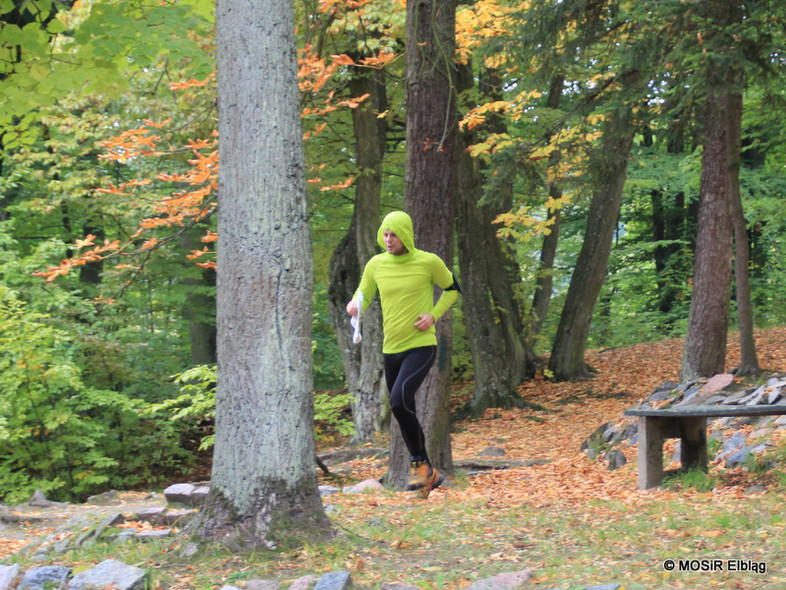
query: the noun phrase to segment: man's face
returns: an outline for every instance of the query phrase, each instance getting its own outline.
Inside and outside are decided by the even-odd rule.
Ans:
[[[406,254],[408,251],[398,236],[392,230],[384,230],[383,233],[384,241],[387,252],[396,256]]]

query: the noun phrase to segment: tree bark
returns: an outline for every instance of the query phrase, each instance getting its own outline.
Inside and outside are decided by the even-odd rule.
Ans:
[[[632,107],[626,106],[609,113],[600,148],[592,167],[594,191],[589,211],[583,244],[572,276],[548,366],[556,381],[587,379],[591,375],[584,359],[584,354],[594,310],[606,273],[614,235],[617,225],[629,154],[631,149],[635,129]]]
[[[406,101],[407,113],[407,159],[405,177],[405,208],[413,218],[416,247],[438,254],[450,268],[453,260],[454,201],[456,188],[456,112],[454,51],[455,45],[455,2],[451,0],[411,0],[407,5],[407,37],[406,41],[407,69]],[[436,324],[438,347],[437,361],[416,396],[417,411],[426,437],[428,454],[433,465],[449,475],[453,470],[450,437],[449,405],[452,341],[452,315],[449,310]],[[395,421],[391,421],[391,455],[387,483],[396,488],[404,487],[408,474],[408,454]]]
[[[502,242],[497,236],[493,221],[499,213],[510,210],[512,200],[510,191],[482,203],[484,195],[481,162],[471,157],[464,149],[479,140],[473,132],[467,130],[459,136],[456,223],[459,261],[463,291],[462,306],[467,337],[472,355],[475,378],[475,389],[468,409],[472,415],[479,415],[488,408],[496,407],[509,408],[522,403],[516,387],[525,377],[534,373],[532,359],[534,355],[527,340],[528,331],[523,322],[523,315],[515,284],[520,281],[520,272],[512,253],[512,245]],[[470,88],[474,77],[471,66],[465,66],[460,69],[463,90]],[[498,89],[492,83],[480,88],[488,98]],[[493,79],[494,75],[486,75],[481,79]]]
[[[687,381],[725,371],[725,364],[729,317],[732,263],[732,243],[735,222],[744,224],[741,204],[735,205],[740,162],[740,123],[736,120],[741,117],[741,73],[738,68],[718,67],[716,59],[709,59],[702,79],[707,89],[704,101],[704,148],[703,152],[698,225],[691,306],[682,358],[681,381]],[[736,0],[709,0],[700,4],[700,8],[721,32],[708,39],[707,53],[713,57],[720,56],[728,57],[737,41],[722,35],[727,26],[742,22],[742,8]],[[752,324],[749,328],[752,339]]]
[[[682,359],[681,378],[682,382],[723,372],[725,368],[726,347],[729,316],[729,301],[731,282],[732,210],[730,155],[731,145],[728,121],[731,95],[727,93],[719,96],[711,94],[707,101],[705,116],[705,141],[702,162],[699,214],[693,281],[693,291],[688,324]]]
[[[733,159],[731,163],[731,200],[733,231],[735,248],[734,265],[738,321],[741,355],[741,362],[736,372],[736,376],[751,375],[758,375],[761,371],[757,355],[754,334],[753,308],[750,285],[750,252],[746,219],[744,213],[739,182],[741,144],[742,94],[733,94],[730,98],[730,106],[731,110],[729,120],[731,142],[730,155]]]
[[[553,269],[559,238],[561,215],[561,208],[549,209],[547,218],[549,231],[543,238],[540,258],[533,301],[533,311],[534,319],[532,328],[533,336],[540,334],[541,329],[548,312],[553,285]],[[546,106],[552,109],[560,109],[564,77],[556,74],[552,79]],[[556,179],[548,182],[548,195],[555,200],[562,198],[562,192]],[[559,151],[555,150],[549,156],[549,167],[556,167],[561,157]]]
[[[362,317],[363,340],[358,344],[352,343],[350,322],[345,308],[360,281],[360,270],[377,251],[376,232],[379,223],[382,168],[386,140],[387,124],[376,116],[387,109],[387,99],[383,73],[377,70],[365,71],[357,67],[350,80],[350,92],[353,97],[371,95],[352,111],[358,171],[355,186],[355,204],[350,228],[331,258],[329,298],[329,307],[344,365],[348,390],[353,396],[352,410],[355,431],[351,442],[357,444],[371,441],[382,428],[386,415],[384,400],[386,395],[380,351],[382,346],[381,309],[376,299]]]
[[[285,0],[219,0],[216,12],[220,154],[220,193],[217,291],[218,373],[216,404],[216,437],[210,495],[190,527],[191,533],[235,547],[275,547],[330,534],[330,525],[322,507],[315,473],[311,355],[312,293],[312,265],[296,71],[293,6]]]

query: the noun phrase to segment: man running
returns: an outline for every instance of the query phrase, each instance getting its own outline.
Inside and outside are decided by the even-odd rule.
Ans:
[[[385,377],[390,397],[390,407],[399,425],[410,454],[411,477],[406,489],[417,491],[419,497],[424,499],[443,482],[443,475],[430,464],[426,449],[424,434],[416,414],[415,395],[436,358],[437,342],[434,324],[453,304],[461,290],[454,275],[437,255],[414,248],[413,222],[409,215],[401,211],[394,211],[385,217],[378,231],[377,242],[387,251],[371,258],[365,267],[358,289],[346,308],[351,316],[357,318],[368,307],[375,292],[379,292],[383,318],[383,354]],[[433,290],[435,284],[444,290],[435,305]]]

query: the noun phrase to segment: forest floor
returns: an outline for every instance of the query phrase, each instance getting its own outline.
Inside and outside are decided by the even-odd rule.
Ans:
[[[611,472],[603,461],[591,461],[580,449],[581,443],[602,423],[619,420],[623,413],[667,380],[677,381],[683,341],[677,339],[622,348],[590,351],[586,360],[597,371],[595,379],[574,383],[552,383],[539,378],[520,386],[521,397],[544,409],[489,410],[484,416],[457,424],[451,440],[454,460],[474,459],[491,444],[505,450],[504,460],[542,460],[545,464],[482,472],[471,477],[457,477],[449,486],[435,490],[427,501],[412,501],[410,494],[382,491],[356,495],[337,493],[324,498],[339,537],[329,544],[317,543],[267,556],[216,555],[212,561],[202,558],[198,565],[187,563],[171,545],[146,550],[172,554],[172,564],[160,554],[133,557],[157,563],[153,586],[171,588],[214,588],[256,577],[286,581],[308,573],[318,574],[337,569],[349,570],[358,586],[376,589],[383,582],[402,581],[428,588],[465,588],[475,580],[504,571],[533,570],[532,588],[583,588],[592,584],[626,582],[626,589],[723,588],[742,590],[782,590],[786,588],[786,485],[777,472],[753,473],[710,466],[711,486],[700,489],[679,485],[644,491],[637,490],[636,447],[622,448],[629,463]],[[757,332],[759,362],[766,371],[786,371],[786,327]],[[346,482],[378,479],[386,470],[386,459],[367,457],[342,464],[339,471]],[[52,530],[51,521],[44,526],[31,522],[22,535],[9,536],[0,530],[0,558],[6,557],[23,542]],[[711,571],[665,571],[667,559],[698,560],[697,565],[721,563]],[[739,355],[737,342],[730,338],[727,367],[734,367]],[[142,495],[125,495],[127,503],[142,501]],[[321,475],[321,483],[334,483]]]

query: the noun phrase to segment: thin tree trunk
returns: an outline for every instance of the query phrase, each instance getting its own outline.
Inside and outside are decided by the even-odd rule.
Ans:
[[[191,533],[235,547],[275,547],[329,535],[332,529],[321,505],[314,465],[311,329],[313,307],[312,264],[296,70],[293,5],[285,0],[220,0],[216,10],[220,155],[220,193],[217,291],[218,377],[216,401],[216,434],[210,494],[189,528]]]
[[[533,308],[534,320],[532,328],[533,335],[537,336],[540,332],[549,308],[553,284],[553,269],[559,238],[561,215],[561,208],[553,208],[548,210],[548,233],[544,235],[543,239],[534,295],[533,296]],[[547,104],[547,108],[560,109],[564,77],[557,75],[552,78]],[[555,178],[554,179],[548,183],[548,195],[556,201],[562,197],[562,192]],[[560,152],[556,150],[549,155],[549,167],[556,167],[560,159]]]
[[[754,334],[753,307],[751,297],[749,269],[750,261],[750,253],[746,220],[745,219],[739,183],[741,144],[742,94],[733,94],[730,98],[730,110],[729,125],[730,129],[731,185],[731,200],[733,231],[735,247],[735,259],[734,273],[736,288],[737,311],[741,353],[741,362],[736,372],[737,376],[750,375],[758,375],[761,371],[757,356]]]
[[[384,118],[376,116],[387,109],[387,99],[383,71],[354,69],[350,84],[350,91],[353,97],[370,96],[352,111],[358,172],[356,182],[353,231],[356,263],[361,269],[377,251],[376,232],[379,223],[382,169],[386,141],[387,125]],[[363,315],[362,324],[363,339],[359,345],[348,344],[360,353],[348,357],[359,363],[357,371],[348,373],[348,387],[354,398],[352,406],[355,431],[352,439],[353,443],[370,442],[381,428],[386,414],[384,400],[386,395],[380,351],[382,346],[381,310],[378,301],[374,301]],[[335,315],[341,316],[343,322],[349,321],[344,307],[354,291],[336,308]],[[357,287],[359,276],[352,288]],[[349,378],[354,373],[357,379]]]
[[[604,131],[599,154],[593,166],[594,191],[589,211],[583,244],[573,273],[551,354],[548,367],[556,381],[588,378],[590,374],[584,358],[591,322],[599,294],[606,274],[613,238],[617,225],[629,154],[631,149],[635,129],[632,108],[622,107],[610,114]]]
[[[405,208],[413,218],[416,248],[436,253],[451,268],[453,260],[453,230],[457,167],[456,147],[455,46],[455,2],[451,0],[412,0],[407,3],[407,36],[406,40],[407,72],[406,100],[407,112],[407,160],[405,178]],[[453,472],[449,414],[452,342],[452,314],[449,310],[436,324],[438,350],[436,363],[416,396],[417,411],[426,437],[428,455],[433,465],[448,474]],[[396,488],[404,487],[408,474],[408,455],[397,425],[391,421],[391,454],[387,483]]]
[[[456,215],[456,225],[458,237],[458,253],[463,291],[462,306],[467,337],[472,355],[475,378],[475,389],[468,409],[475,416],[492,407],[508,408],[523,403],[517,392],[517,386],[525,376],[534,373],[531,360],[534,356],[526,339],[528,332],[523,323],[521,309],[516,293],[515,283],[520,281],[520,272],[511,252],[511,246],[502,242],[496,235],[496,226],[492,223],[498,214],[510,210],[512,198],[509,191],[483,203],[482,163],[468,155],[466,148],[479,140],[473,132],[465,131],[460,137]],[[480,79],[487,82],[479,86],[489,100],[500,89],[493,82],[493,71]],[[471,87],[473,75],[471,66],[464,66],[460,69],[463,91]]]

